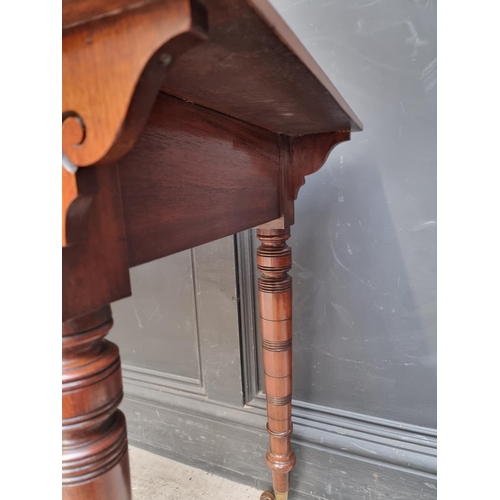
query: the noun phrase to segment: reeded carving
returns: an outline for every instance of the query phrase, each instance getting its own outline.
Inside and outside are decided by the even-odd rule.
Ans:
[[[267,428],[270,438],[270,448],[266,455],[266,462],[272,471],[274,494],[267,492],[260,498],[286,499],[289,488],[289,474],[295,464],[295,456],[290,446],[290,438],[292,431],[291,415],[292,383],[292,281],[288,273],[292,263],[291,250],[286,243],[290,236],[289,229],[278,229],[258,228],[257,235],[262,244],[257,251],[257,265],[262,275],[258,281],[260,315],[268,421]]]
[[[262,340],[262,346],[264,350],[272,352],[279,352],[286,351],[291,348],[292,344],[292,339],[287,339],[282,341],[266,340]]]
[[[267,402],[271,405],[278,406],[284,406],[290,403],[291,403],[292,396],[291,393],[284,396],[279,396],[281,397],[267,395],[266,398]]]

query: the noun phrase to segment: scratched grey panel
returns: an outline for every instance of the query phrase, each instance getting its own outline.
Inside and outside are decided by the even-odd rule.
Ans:
[[[134,378],[147,393],[155,384],[200,393],[193,385],[202,386],[204,394],[212,400],[239,406],[243,405],[239,339],[239,324],[235,270],[234,237],[228,237],[197,247],[190,251],[181,252],[131,269],[132,297],[113,303],[114,326],[109,336],[119,347],[123,364],[128,365],[124,371],[126,378]]]
[[[202,344],[202,356],[207,397],[211,400],[242,407],[243,401],[240,350],[239,325],[234,247],[234,237],[231,236],[197,247],[195,253],[198,314]]]
[[[199,358],[199,345],[193,273],[192,251],[185,251],[175,255],[130,269],[133,296],[117,302],[112,305],[114,320],[114,326],[108,338],[119,345],[121,357],[124,364],[155,370],[173,375],[195,379],[200,379]]]
[[[335,149],[323,169],[307,179],[296,204],[296,220],[291,241],[294,264],[294,397],[309,402],[428,427],[436,427],[436,2],[432,0],[401,1],[397,0],[317,0],[297,1],[273,0],[274,5],[322,67],[364,123],[365,130]]]

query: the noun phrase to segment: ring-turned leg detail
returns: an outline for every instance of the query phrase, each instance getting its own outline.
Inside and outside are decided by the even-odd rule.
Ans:
[[[270,447],[266,457],[267,464],[272,471],[274,495],[266,491],[260,499],[287,500],[289,488],[289,474],[295,464],[295,456],[290,446],[290,437],[292,432],[291,411],[292,385],[292,281],[288,273],[291,268],[291,250],[286,243],[290,235],[289,230],[267,229],[257,229],[257,236],[262,243],[257,252],[257,266],[261,273],[258,283],[258,288],[265,382],[268,421],[267,430],[270,436]]]
[[[88,500],[92,499],[123,500],[131,500],[131,489],[125,416],[117,408],[123,396],[120,359],[117,346],[104,339],[113,324],[109,306],[98,311],[63,323],[62,334],[62,472],[63,500]]]

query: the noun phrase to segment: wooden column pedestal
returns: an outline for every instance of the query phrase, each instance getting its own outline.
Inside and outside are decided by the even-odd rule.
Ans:
[[[63,500],[74,500],[131,500],[131,489],[125,416],[117,408],[123,396],[120,360],[118,349],[116,345],[104,339],[113,324],[109,305],[98,311],[63,323],[62,334],[62,439],[63,443],[62,456],[62,468]]]
[[[289,488],[289,474],[295,464],[295,456],[290,446],[290,437],[292,432],[291,413],[292,385],[292,281],[288,273],[291,268],[291,250],[286,243],[290,235],[289,229],[258,229],[257,236],[262,243],[257,252],[257,266],[261,273],[258,284],[260,315],[268,422],[267,429],[270,436],[270,447],[266,457],[267,464],[272,471],[274,495],[266,491],[261,498],[274,498],[278,500],[287,500]]]

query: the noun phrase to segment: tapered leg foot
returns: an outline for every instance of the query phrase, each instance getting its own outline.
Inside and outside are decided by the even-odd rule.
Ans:
[[[257,264],[261,274],[258,285],[260,315],[268,422],[267,428],[270,438],[270,448],[266,455],[266,462],[272,472],[274,493],[264,492],[261,499],[287,500],[289,487],[289,474],[295,464],[295,456],[290,446],[290,437],[292,433],[291,411],[292,389],[292,281],[288,273],[291,268],[291,250],[286,243],[290,235],[289,230],[267,229],[258,229],[257,236],[262,243],[257,252]]]

